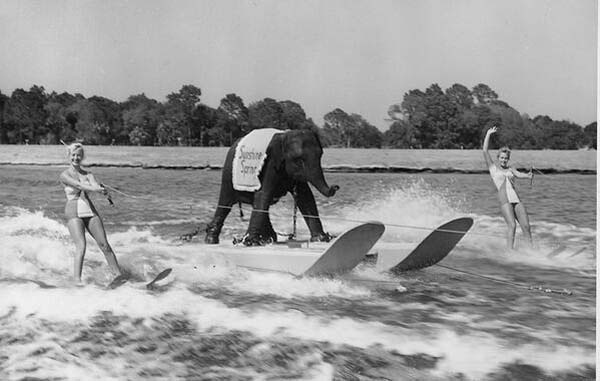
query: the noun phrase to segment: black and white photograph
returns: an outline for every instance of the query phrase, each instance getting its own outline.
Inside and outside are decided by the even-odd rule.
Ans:
[[[597,0],[108,0],[0,0],[0,381],[235,380],[414,381],[597,380],[597,150],[599,9]]]

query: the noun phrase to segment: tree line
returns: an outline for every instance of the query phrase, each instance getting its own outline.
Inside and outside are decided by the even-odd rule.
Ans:
[[[324,115],[324,124],[321,128],[307,116],[301,105],[290,100],[280,101],[268,98],[246,105],[237,94],[227,94],[216,109],[201,103],[201,88],[187,84],[178,91],[168,94],[164,103],[152,99],[143,94],[133,95],[121,103],[101,96],[84,97],[80,94],[46,92],[45,87],[34,85],[29,90],[15,89],[10,96],[0,93],[0,144],[58,144],[61,140],[68,143],[76,140],[91,145],[229,146],[238,138],[257,128],[298,129],[311,129],[318,133],[324,146],[355,148],[428,148],[444,149],[453,148],[479,148],[485,131],[495,125],[499,127],[495,143],[518,149],[576,149],[586,147],[596,148],[597,125],[595,121],[584,127],[566,120],[556,121],[545,115],[531,117],[520,113],[505,102],[487,85],[479,84],[471,89],[457,83],[444,91],[436,83],[424,90],[414,89],[404,94],[402,102],[390,105],[388,111],[388,130],[382,132],[360,115],[336,108]]]

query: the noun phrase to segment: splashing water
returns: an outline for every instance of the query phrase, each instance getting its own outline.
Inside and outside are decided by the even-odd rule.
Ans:
[[[549,284],[572,289],[575,293],[569,297],[518,289],[436,267],[397,276],[379,272],[367,265],[361,265],[349,276],[330,279],[298,278],[283,274],[255,272],[233,266],[202,243],[180,244],[173,229],[182,227],[175,215],[161,220],[156,209],[144,211],[142,201],[114,200],[121,205],[119,212],[103,207],[109,240],[123,266],[137,272],[138,280],[109,291],[104,288],[111,278],[103,256],[88,235],[88,250],[83,268],[85,287],[71,287],[73,245],[64,222],[56,216],[63,200],[50,201],[50,212],[33,211],[21,204],[0,206],[0,378],[10,380],[31,377],[71,380],[90,379],[193,379],[212,378],[239,379],[349,379],[360,375],[365,379],[450,379],[593,378],[595,374],[595,231],[588,227],[534,219],[534,236],[540,248],[507,254],[504,249],[504,222],[492,208],[473,209],[469,196],[456,191],[457,183],[436,184],[434,180],[367,175],[363,177],[337,175],[343,189],[354,189],[359,196],[317,201],[327,230],[338,233],[362,220],[379,220],[389,225],[383,240],[413,246],[431,231],[393,225],[433,228],[453,218],[468,215],[476,219],[473,228],[442,264],[523,284]],[[173,269],[173,275],[154,292],[148,292],[142,283],[167,266]],[[273,224],[283,230],[289,228],[290,202],[273,207]],[[248,222],[230,215],[222,241],[243,232]],[[207,221],[216,203],[198,202],[192,221]],[[590,246],[573,256],[578,249],[569,248],[548,259],[557,242]],[[170,201],[166,189],[162,209],[176,211],[179,200]],[[58,288],[43,288],[27,279],[42,281]]]

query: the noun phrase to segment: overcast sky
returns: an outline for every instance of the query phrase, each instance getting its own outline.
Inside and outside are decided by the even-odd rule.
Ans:
[[[389,105],[400,102],[407,91],[417,88],[423,90],[437,82],[444,90],[456,82],[471,88],[479,83],[486,83],[505,101],[522,113],[548,115],[554,119],[567,119],[584,126],[596,120],[598,16],[597,0],[410,0],[329,0],[179,1],[164,0],[108,1],[54,1],[0,0],[0,91],[9,96],[16,87],[28,89],[34,84],[43,86],[49,91],[81,93],[85,96],[99,95],[121,102],[130,95],[143,93],[162,102],[169,93],[178,91],[185,83],[202,88],[202,102],[215,108],[227,93],[237,93],[247,105],[267,97],[298,102],[320,126],[324,114],[338,107],[349,113],[358,113],[382,130],[387,129],[386,117]]]

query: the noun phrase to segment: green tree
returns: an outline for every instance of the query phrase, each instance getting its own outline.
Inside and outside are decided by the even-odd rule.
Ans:
[[[217,118],[211,139],[219,144],[215,145],[231,146],[233,142],[246,133],[248,127],[249,115],[248,109],[244,104],[242,98],[234,94],[227,94],[220,102],[217,112],[216,118]]]
[[[78,117],[77,112],[73,110],[69,107],[65,116],[65,120],[66,120],[70,127],[70,131],[72,131],[74,137],[76,134],[76,125],[78,121]]]
[[[242,122],[247,122],[248,118],[248,108],[244,104],[243,99],[236,94],[232,93],[227,95],[221,99],[220,104],[218,110],[225,115],[230,119],[235,120]]]
[[[129,140],[131,144],[139,146],[146,145],[151,145],[153,141],[152,136],[142,127],[136,125],[129,133]]]
[[[343,146],[347,148],[353,147],[364,147],[368,148],[377,147],[381,147],[383,140],[383,134],[374,126],[369,123],[359,114],[355,114],[349,115],[338,107],[324,116],[325,123],[322,134],[327,145],[332,145]]]
[[[339,131],[334,129],[326,123],[323,127],[318,129],[317,133],[320,139],[321,143],[323,147],[339,147],[343,146],[341,138],[339,134]]]
[[[469,109],[473,107],[473,95],[469,89],[463,85],[459,84],[455,84],[448,88],[445,92],[448,99],[459,109],[464,111]]]
[[[387,147],[394,148],[403,148],[401,149],[412,148],[416,145],[415,131],[414,127],[409,123],[405,121],[401,120],[396,120],[390,125],[389,129],[384,132],[383,145]]]
[[[200,139],[200,145],[202,145],[201,137],[202,137],[201,125],[194,125],[194,113],[197,107],[200,103],[201,89],[193,85],[184,85],[178,92],[167,95],[167,102],[165,106],[165,117],[169,122],[169,130],[178,131],[177,136],[181,142],[182,139],[185,145],[192,145],[194,128],[199,129],[196,134]]]
[[[144,94],[131,96],[121,105],[122,109],[123,128],[128,135],[129,142],[135,145],[153,145],[156,140],[156,130],[163,117],[164,113],[162,105],[154,99],[150,99]]]
[[[498,132],[497,136],[500,144],[509,146],[513,148],[524,149],[531,149],[536,147],[537,143],[537,133],[533,123],[531,123],[528,119],[521,116],[518,111],[502,102],[495,102],[487,107],[495,114],[500,117],[500,122],[496,124],[501,127]]]
[[[177,127],[173,121],[169,119],[165,119],[159,123],[156,132],[158,145],[163,146],[169,146],[180,145],[183,140],[182,132],[180,128]]]
[[[427,125],[430,125],[430,130],[436,132],[433,138],[433,142],[429,144],[433,148],[458,148],[460,145],[457,140],[458,132],[458,108],[446,94],[442,90],[437,84],[433,84],[426,90],[425,95],[427,115]]]
[[[392,124],[395,130],[386,136],[386,144],[403,146],[412,145],[422,148],[476,148],[480,146],[483,132],[494,125],[502,126],[501,140],[507,141],[520,145],[530,146],[535,144],[535,135],[530,123],[526,123],[516,110],[512,109],[507,103],[498,99],[498,95],[488,86],[484,84],[479,84],[471,91],[463,85],[456,83],[443,92],[437,84],[433,84],[423,92],[417,88],[404,94],[402,103],[389,106],[388,113],[394,122],[399,121],[406,122],[399,124]]]
[[[283,109],[280,103],[271,98],[266,98],[260,101],[252,103],[248,108],[249,114],[249,126],[251,130],[261,128],[273,128],[283,130],[285,130],[287,127],[283,119]]]
[[[405,94],[401,106],[402,114],[406,116],[406,121],[413,127],[415,134],[416,144],[423,148],[453,148],[459,145],[457,141],[458,131],[458,120],[459,114],[457,105],[441,89],[438,84],[433,84],[423,92],[417,89],[412,90]]]
[[[75,140],[77,133],[75,129],[76,119],[74,123],[71,123],[74,116],[69,113],[69,107],[73,105],[77,100],[77,96],[64,92],[60,94],[52,92],[48,97],[44,108],[47,114],[46,124],[51,132],[51,136],[46,143],[56,144],[61,140],[68,142]]]
[[[0,91],[0,144],[6,144],[9,142],[4,124],[4,113],[5,107],[8,102],[9,98]]]
[[[472,149],[481,147],[481,142],[482,130],[485,130],[494,124],[491,112],[488,108],[476,106],[464,111],[460,116],[457,131],[457,140],[462,148]]]
[[[403,100],[399,107],[392,106],[395,110],[400,109],[405,121],[411,126],[411,130],[414,131],[414,139],[416,146],[420,148],[429,146],[430,142],[433,141],[437,133],[428,123],[427,119],[428,117],[426,106],[426,94],[418,89],[414,89],[404,94]]]
[[[597,149],[597,122],[593,122],[584,127],[584,132],[586,140],[586,145],[591,148]]]
[[[199,104],[194,111],[192,120],[194,126],[192,138],[192,145],[211,146],[217,146],[222,145],[221,140],[221,134],[214,135],[216,123],[218,119],[217,110],[203,104]]]
[[[472,93],[475,98],[479,104],[486,105],[492,104],[493,102],[498,100],[498,94],[491,89],[488,85],[481,83],[472,88]]]
[[[347,148],[352,147],[356,143],[352,140],[356,135],[356,131],[358,127],[354,118],[353,118],[340,108],[337,108],[323,116],[325,122],[324,126],[327,136],[334,139],[333,144],[343,146]]]
[[[361,148],[381,148],[383,140],[383,135],[376,127],[372,125],[368,122],[360,115],[356,114],[352,114],[351,117],[356,125],[355,135],[352,139],[354,143],[352,147]]]
[[[42,138],[47,135],[48,129],[45,124],[46,120],[46,111],[44,108],[47,96],[43,87],[35,85],[28,91],[21,89],[17,89],[13,91],[6,107],[5,118],[7,136],[9,141],[15,143],[21,143],[25,142],[34,143],[39,143]]]
[[[405,113],[400,104],[393,104],[389,106],[388,111],[389,121],[393,122],[398,121],[406,121],[408,117]]]
[[[312,129],[314,125],[307,120],[306,114],[301,105],[295,102],[288,100],[279,102],[282,110],[281,118],[284,125],[285,123],[286,129]]]
[[[76,127],[78,138],[82,140],[85,144],[97,144],[106,145],[115,143],[120,144],[125,144],[129,143],[129,137],[127,132],[123,129],[121,119],[121,109],[119,104],[107,98],[97,96],[93,96],[87,99],[81,97],[72,105],[68,108],[67,112],[70,113],[70,118],[77,118]]]
[[[533,122],[540,131],[540,137],[538,143],[538,148],[553,149],[576,149],[585,145],[586,137],[583,130],[579,125],[566,121],[554,121],[549,117],[545,115],[543,116],[536,116],[533,120]]]

